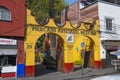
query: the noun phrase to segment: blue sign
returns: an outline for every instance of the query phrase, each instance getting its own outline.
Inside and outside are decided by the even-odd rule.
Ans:
[[[84,42],[81,42],[81,47],[84,48]]]

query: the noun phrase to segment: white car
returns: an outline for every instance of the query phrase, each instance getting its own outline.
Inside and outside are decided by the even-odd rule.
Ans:
[[[120,75],[110,75],[106,76],[103,76],[91,79],[92,80],[120,80]]]

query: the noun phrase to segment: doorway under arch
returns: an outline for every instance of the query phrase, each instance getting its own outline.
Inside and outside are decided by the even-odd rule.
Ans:
[[[82,63],[83,65],[84,68],[91,67],[89,68],[94,68],[94,60],[95,62],[94,57],[94,46],[95,44],[93,40],[88,36],[79,36],[81,37],[77,38],[74,48],[75,52],[74,50],[74,69],[75,71],[82,68]],[[84,45],[82,48],[81,43],[84,43]],[[84,53],[84,57],[83,55]]]
[[[63,52],[64,48],[64,40],[59,35],[51,33],[48,33],[41,35],[38,39],[35,45],[35,76],[39,76],[44,74],[57,71],[60,72],[64,72],[64,50]]]
[[[85,41],[85,49],[84,62],[84,66],[85,68],[88,67],[94,68],[94,42],[91,38],[86,36]]]

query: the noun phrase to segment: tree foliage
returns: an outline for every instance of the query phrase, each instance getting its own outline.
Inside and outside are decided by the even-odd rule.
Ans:
[[[49,0],[26,0],[27,9],[28,8],[32,10],[32,15],[34,15],[38,23],[43,23],[46,19],[47,16],[48,18],[49,14],[49,10],[50,8],[49,4]],[[67,2],[66,4],[64,0],[54,0],[54,13],[55,17],[54,15],[56,21],[59,22],[60,22],[61,14],[61,10],[62,10],[67,6]]]

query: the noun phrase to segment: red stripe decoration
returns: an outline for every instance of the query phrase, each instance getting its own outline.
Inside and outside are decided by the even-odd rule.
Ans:
[[[26,66],[25,69],[25,77],[34,77],[34,66]]]
[[[74,68],[73,63],[64,63],[64,67],[65,73],[69,73],[74,71]]]
[[[1,76],[3,78],[14,77],[16,76],[16,73],[14,72],[10,72],[12,73],[2,73]]]
[[[102,62],[100,61],[95,61],[94,67],[97,69],[103,68],[102,67]]]

